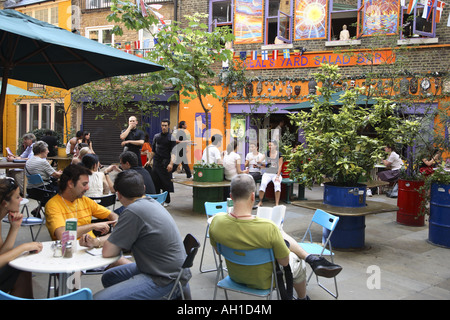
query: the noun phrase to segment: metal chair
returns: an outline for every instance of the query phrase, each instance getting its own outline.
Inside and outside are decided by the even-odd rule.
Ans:
[[[112,212],[113,210],[114,212],[116,200],[116,195],[117,194],[114,193],[110,194],[98,197],[88,197],[104,207],[114,206],[113,207]]]
[[[35,299],[38,300],[93,300],[93,296],[92,291],[88,288],[83,288],[81,289],[76,291],[65,295],[46,299]],[[14,296],[11,295],[0,290],[0,300],[34,300],[32,299],[27,299]]]
[[[339,220],[339,217],[330,214],[322,210],[317,209],[300,243],[299,244],[307,253],[320,256],[330,256],[331,262],[334,263],[333,258],[334,254],[331,243],[330,239],[335,228]],[[314,243],[312,239],[311,227],[313,226],[313,223],[317,224],[328,231],[328,235],[322,235],[322,244]],[[338,289],[337,285],[336,276],[334,278],[335,289],[335,293],[334,293],[320,283],[318,276],[316,274],[316,278],[318,285],[335,298],[339,297],[338,296]],[[314,272],[311,272],[308,278],[307,282],[308,284]],[[326,234],[327,232],[321,233]],[[310,240],[306,242],[305,240]]]
[[[225,201],[223,202],[206,202],[204,203],[207,221],[207,224],[205,234],[204,241],[201,258],[199,269],[200,273],[205,273],[215,271],[217,270],[218,266],[216,255],[214,248],[212,248],[214,258],[216,267],[215,269],[202,270],[202,266],[207,238],[209,238],[209,229],[210,223],[214,215],[220,212],[227,212],[227,202]]]
[[[21,226],[24,227],[29,227],[31,235],[32,241],[35,242],[39,234],[43,224],[45,224],[45,219],[40,218],[36,217],[30,217],[29,212],[27,205],[29,203],[29,199],[23,198],[21,202],[21,206],[23,206],[21,212],[23,215],[26,210],[26,216],[22,220]],[[35,226],[39,226],[39,228],[36,234],[37,235],[34,235],[33,228]],[[8,217],[6,215],[2,221],[6,223],[9,223]]]
[[[158,194],[147,194],[147,196],[152,198],[159,202],[161,204],[163,204],[165,201],[167,197],[168,193],[167,191],[162,192],[164,193]]]
[[[176,289],[178,288],[181,294],[182,300],[185,300],[185,296],[180,280],[184,270],[193,266],[193,262],[199,248],[200,244],[196,238],[191,234],[187,234],[183,242],[185,249],[187,255],[179,273],[175,281],[172,289],[167,299],[170,300]]]
[[[219,243],[217,243],[217,250],[219,253],[219,270],[217,273],[216,283],[213,300],[215,300],[218,288],[225,290],[226,297],[228,300],[227,290],[260,297],[264,297],[268,299],[272,298],[272,293],[275,289],[277,292],[277,298],[280,299],[280,294],[278,288],[278,283],[276,275],[276,261],[272,249],[262,248],[247,250],[239,250],[230,248]],[[258,289],[250,288],[243,284],[237,283],[228,276],[224,278],[221,255],[226,259],[226,260],[236,264],[247,266],[254,266],[264,264],[271,262],[272,268],[271,287],[268,289]],[[222,280],[218,281],[221,274]]]

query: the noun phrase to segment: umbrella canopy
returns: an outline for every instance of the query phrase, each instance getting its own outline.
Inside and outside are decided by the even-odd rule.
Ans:
[[[284,110],[293,111],[298,111],[304,109],[313,108],[312,104],[310,100],[297,104],[293,105],[283,108]],[[376,100],[372,98],[368,98],[367,96],[363,95],[359,95],[358,100],[357,98],[356,104],[360,105],[371,104],[376,104],[377,102]],[[331,105],[337,105],[335,106],[343,105],[342,101],[339,101],[339,100],[341,96],[344,92],[336,92],[331,95],[331,99],[330,101]],[[319,96],[319,102],[323,102],[324,100],[323,96]]]
[[[0,125],[2,130],[3,114],[7,80],[8,78],[68,89],[96,80],[108,77],[152,72],[162,70],[163,67],[146,60],[107,46],[60,28],[33,18],[14,10],[0,10],[0,74],[3,80],[0,98]]]
[[[38,94],[25,90],[10,84],[8,84],[7,87],[6,94],[9,95],[14,95],[31,96],[35,96],[35,97],[39,96]],[[1,86],[1,80],[0,82],[0,88]]]

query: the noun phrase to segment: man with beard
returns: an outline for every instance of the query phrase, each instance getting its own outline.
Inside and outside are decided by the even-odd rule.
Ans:
[[[79,165],[70,165],[64,169],[60,178],[59,185],[59,193],[49,200],[45,206],[46,218],[46,225],[49,231],[52,240],[61,240],[65,227],[66,219],[73,218],[78,218],[77,238],[86,233],[95,239],[95,236],[92,231],[95,230],[103,235],[109,232],[111,224],[115,224],[119,216],[84,195],[89,188],[89,178],[91,171],[84,167]],[[99,219],[107,219],[105,222],[92,223],[92,217]]]
[[[174,152],[175,150],[176,142],[173,138],[169,130],[170,122],[167,118],[161,121],[161,133],[156,134],[153,139],[152,147],[152,151],[145,166],[149,166],[153,159],[151,174],[155,187],[157,193],[159,193],[161,189],[168,192],[168,194],[164,205],[167,206],[170,202],[170,192],[174,192],[172,177],[173,166],[176,156]]]

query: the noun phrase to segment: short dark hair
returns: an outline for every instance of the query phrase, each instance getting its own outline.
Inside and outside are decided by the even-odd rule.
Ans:
[[[120,155],[119,159],[124,163],[128,162],[132,168],[138,166],[138,160],[137,155],[133,152],[129,151],[125,151]]]
[[[180,121],[178,127],[179,128],[183,128],[181,127],[187,123],[184,121]]]
[[[98,164],[99,160],[99,157],[95,154],[88,154],[84,155],[81,161],[82,164],[87,168],[91,170],[92,170],[95,165]]]
[[[252,176],[247,174],[239,174],[231,180],[230,187],[230,191],[233,201],[243,200],[247,200],[255,190],[255,182]]]
[[[166,118],[165,118],[161,120],[161,123],[166,122],[167,122],[169,126],[170,124],[170,120]]]
[[[134,170],[126,170],[119,173],[116,177],[114,183],[114,189],[119,192],[123,196],[126,198],[134,198],[143,196],[145,193],[145,187],[144,180],[141,174]]]
[[[91,171],[82,165],[78,165],[72,164],[65,168],[59,180],[59,191],[62,192],[66,190],[68,181],[72,181],[76,186],[76,184],[80,178],[81,175],[88,175],[88,176],[92,174]]]
[[[213,135],[211,139],[211,143],[214,145],[216,145],[222,140],[222,136],[220,134],[216,134],[214,135]]]
[[[83,137],[83,131],[79,130],[81,131],[77,131],[76,133],[76,137],[81,138]]]

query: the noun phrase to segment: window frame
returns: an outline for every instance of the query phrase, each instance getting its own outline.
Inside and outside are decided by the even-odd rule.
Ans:
[[[268,27],[271,19],[277,19],[277,24],[276,33],[278,38],[283,41],[287,44],[292,44],[293,42],[292,37],[293,39],[293,34],[294,4],[295,0],[289,0],[290,4],[290,12],[289,14],[278,9],[277,15],[273,16],[269,16],[269,8],[270,2],[269,0],[265,0],[265,5],[264,3],[265,8],[264,29],[264,45],[275,45],[275,40],[271,44],[268,39],[269,33],[269,29]],[[284,38],[286,37],[281,36],[280,29],[280,16],[282,15],[288,17],[288,22],[289,26],[288,30],[289,38],[291,39]],[[278,0],[281,2],[282,0]]]
[[[105,43],[103,40],[103,32],[104,30],[108,30],[112,31],[114,26],[113,25],[110,25],[106,26],[93,26],[85,27],[85,37],[91,40],[95,41],[94,39],[90,39],[89,36],[90,31],[99,31],[99,37],[97,41],[98,42],[103,44],[108,45],[114,46],[115,42],[115,37],[114,33],[111,32],[111,43]],[[101,33],[101,37],[100,35]]]
[[[216,27],[227,26],[231,26],[231,29],[233,33],[234,27],[234,0],[210,0],[209,3],[209,15],[208,19],[209,31],[212,32]],[[230,17],[229,17],[231,20],[224,22],[217,22],[217,19],[213,19],[213,4],[219,2],[229,2],[230,4],[229,9],[230,7]]]
[[[39,100],[35,99],[25,100],[25,99],[20,101],[20,103],[16,111],[17,119],[17,123],[16,130],[17,136],[22,136],[25,132],[30,132],[36,129],[50,129],[56,131],[58,130],[57,125],[59,123],[57,120],[58,108],[65,108],[64,103],[60,103],[50,100],[45,99]],[[38,113],[36,118],[37,126],[32,123],[36,120],[31,118],[32,114],[32,110],[36,104]],[[48,113],[49,110],[49,119],[45,119],[47,123],[43,123],[43,118],[44,113]],[[64,131],[64,114],[62,117],[62,122],[58,125],[62,126],[61,133],[65,132]],[[46,109],[46,105],[50,107],[48,111]],[[23,113],[25,111],[25,116],[25,120]],[[49,125],[45,125],[48,123]]]

